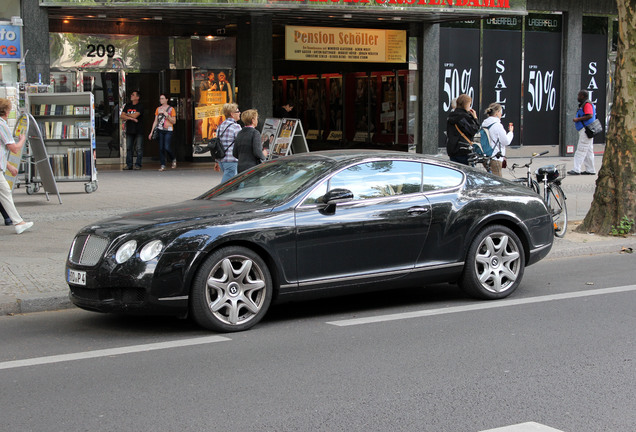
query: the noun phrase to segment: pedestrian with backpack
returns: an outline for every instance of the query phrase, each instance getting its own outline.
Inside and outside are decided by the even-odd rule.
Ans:
[[[219,125],[216,132],[225,151],[225,156],[220,159],[216,159],[215,170],[221,170],[223,174],[221,182],[222,183],[237,175],[238,159],[233,156],[233,151],[236,137],[242,129],[238,122],[241,113],[236,103],[225,103],[222,108],[222,113],[225,118],[224,122]]]
[[[490,167],[492,174],[502,177],[502,167],[505,160],[506,147],[510,145],[514,137],[514,125],[509,123],[508,128],[508,132],[506,132],[501,122],[503,111],[502,106],[498,103],[491,103],[485,111],[487,117],[482,123],[480,131],[480,142],[482,149],[487,156],[492,156],[490,163]]]

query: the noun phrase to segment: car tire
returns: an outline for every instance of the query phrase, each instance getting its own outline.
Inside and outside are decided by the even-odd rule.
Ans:
[[[243,247],[232,246],[220,249],[208,257],[202,264],[193,281],[191,296],[191,311],[194,319],[201,327],[220,332],[234,332],[246,330],[252,327],[260,321],[267,311],[271,303],[273,286],[270,272],[263,259],[257,254],[251,250]]]
[[[525,258],[523,246],[518,236],[510,229],[501,225],[491,225],[481,230],[474,238],[468,250],[460,283],[460,287],[469,295],[476,298],[489,300],[505,298],[513,292],[519,285],[523,276],[525,264]]]

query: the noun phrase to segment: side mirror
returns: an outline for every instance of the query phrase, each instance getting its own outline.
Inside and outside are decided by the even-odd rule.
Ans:
[[[336,205],[337,203],[349,201],[353,199],[353,194],[350,190],[341,188],[337,188],[331,190],[324,195],[321,200],[326,206],[319,211],[323,214],[334,214],[336,209]]]
[[[324,195],[322,199],[323,203],[330,205],[348,201],[353,200],[353,194],[350,190],[342,188],[337,188],[331,190]]]

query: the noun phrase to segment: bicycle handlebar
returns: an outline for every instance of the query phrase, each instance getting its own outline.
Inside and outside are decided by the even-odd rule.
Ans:
[[[533,153],[531,157],[529,162],[523,165],[519,165],[515,163],[514,162],[510,168],[512,170],[513,170],[517,168],[529,168],[532,163],[532,160],[536,157],[544,156],[545,155],[549,153],[550,152],[546,150],[546,151],[539,153]]]

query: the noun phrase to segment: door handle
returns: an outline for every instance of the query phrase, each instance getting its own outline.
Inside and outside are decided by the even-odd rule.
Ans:
[[[428,207],[423,207],[417,206],[419,207],[412,207],[407,210],[408,213],[411,214],[422,214],[430,212]]]

